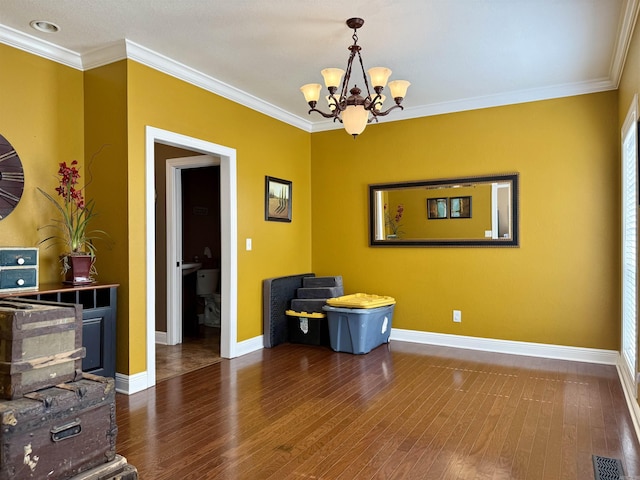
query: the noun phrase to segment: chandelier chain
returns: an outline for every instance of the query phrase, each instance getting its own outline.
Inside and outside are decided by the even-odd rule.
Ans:
[[[362,59],[360,52],[359,50],[358,52],[358,56],[361,67],[363,78],[365,84],[367,96],[368,97],[372,100],[375,99],[373,98],[375,97],[371,96],[370,89]],[[376,120],[377,122],[377,117]]]

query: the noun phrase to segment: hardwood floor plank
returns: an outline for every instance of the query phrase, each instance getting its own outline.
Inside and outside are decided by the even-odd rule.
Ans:
[[[286,466],[285,472],[293,475],[296,471],[310,469],[314,476],[328,478],[332,469],[341,462],[346,463],[345,457],[349,456],[348,451],[361,439],[363,435],[380,417],[377,413],[398,412],[395,409],[397,397],[396,393],[403,390],[398,386],[398,391],[390,391],[376,402],[367,406],[368,415],[372,419],[367,423],[362,424],[360,414],[357,418],[353,429],[342,429],[329,432],[320,448],[312,452],[307,449],[304,463],[296,465],[296,468],[292,471],[292,465]],[[425,377],[429,378],[428,371],[413,374],[407,377],[411,391],[419,394],[419,390],[414,390],[414,382],[420,382]],[[398,373],[403,367],[402,363],[394,362],[394,373]],[[408,371],[415,370],[418,365],[412,362],[406,366]]]
[[[508,430],[502,444],[499,456],[496,463],[496,468],[493,479],[511,479],[514,471],[521,470],[520,464],[516,464],[516,454],[519,439],[524,426],[528,410],[532,403],[527,399],[532,389],[531,380],[526,371],[521,371],[517,374],[520,378],[520,388],[514,395],[510,404],[513,411],[511,415]]]
[[[487,391],[490,391],[496,377],[485,371],[478,371],[476,381],[472,384],[464,386],[467,399],[465,401],[469,406],[465,412],[459,418],[452,434],[445,444],[445,448],[449,455],[439,455],[430,471],[434,475],[441,475],[446,478],[457,478],[460,469],[483,424],[487,414],[491,407],[494,399],[487,396]]]
[[[377,472],[371,478],[386,480],[402,472],[401,466],[408,452],[418,439],[423,429],[424,424],[431,421],[431,417],[432,413],[438,410],[444,401],[447,389],[439,386],[443,376],[446,374],[446,369],[440,368],[434,376],[433,386],[424,392],[423,402],[403,424],[403,428],[396,431],[388,446],[387,453],[387,459],[379,468]]]
[[[499,419],[499,412],[494,409],[497,402],[497,396],[492,392],[494,387],[500,380],[497,375],[489,375],[483,387],[489,386],[488,391],[482,388],[477,397],[478,407],[465,432],[461,438],[453,459],[449,462],[447,477],[458,479],[467,479],[470,475],[474,476],[477,469],[477,464],[486,448],[490,433]]]
[[[514,369],[503,370],[502,377],[503,383],[497,395],[495,406],[495,420],[493,424],[488,426],[491,430],[487,444],[475,473],[475,478],[487,480],[492,478],[498,462],[501,449],[505,439],[511,422],[515,413],[516,396],[520,394],[523,384],[516,373]]]
[[[640,450],[614,366],[593,365],[394,342],[364,355],[339,354],[323,347],[287,344],[228,360],[161,382],[155,387],[131,396],[117,394],[117,451],[137,467],[142,479],[231,479],[235,480],[340,479],[523,479],[564,480],[593,478],[591,455],[600,454],[622,459],[628,475],[640,473]]]
[[[552,397],[546,397],[553,403],[552,410],[551,421],[544,454],[545,456],[544,470],[543,474],[540,478],[543,480],[552,480],[561,478],[562,462],[562,435],[564,423],[565,408],[564,407],[564,399],[565,385],[564,378],[559,375],[552,379],[554,389]]]

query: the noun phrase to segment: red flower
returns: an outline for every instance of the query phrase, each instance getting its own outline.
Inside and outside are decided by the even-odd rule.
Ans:
[[[106,235],[102,230],[87,230],[88,222],[96,215],[93,210],[94,206],[93,201],[85,202],[82,188],[78,188],[78,184],[81,177],[77,166],[78,162],[74,159],[68,166],[66,162],[60,162],[58,172],[59,184],[55,189],[58,196],[63,198],[59,204],[51,195],[39,189],[56,207],[62,216],[62,220],[44,227],[53,228],[60,231],[63,235],[52,235],[46,238],[43,242],[51,240],[65,244],[71,252],[78,252],[85,249],[92,253],[96,250],[92,243],[93,239],[98,238],[95,234]]]
[[[387,209],[387,203],[384,206],[384,214],[386,227],[387,225],[393,234],[398,236],[403,233],[398,229],[402,226],[399,223],[403,215],[404,209],[403,204],[399,204],[396,209],[396,215],[392,218]]]

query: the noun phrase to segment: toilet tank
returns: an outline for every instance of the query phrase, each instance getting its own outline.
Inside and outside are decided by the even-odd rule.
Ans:
[[[208,295],[212,294],[216,292],[218,287],[219,271],[218,269],[201,269],[197,271],[197,286],[196,284],[197,295]]]

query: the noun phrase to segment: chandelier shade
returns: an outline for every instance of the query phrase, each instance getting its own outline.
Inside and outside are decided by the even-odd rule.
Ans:
[[[345,109],[342,114],[342,120],[345,130],[354,137],[362,133],[366,127],[368,120],[368,114],[363,105],[354,105]]]
[[[330,113],[324,112],[316,108],[322,88],[321,84],[306,84],[300,88],[310,108],[308,113],[315,112],[326,118],[331,118],[342,123],[346,131],[355,138],[364,131],[368,123],[378,121],[378,117],[385,116],[395,109],[403,109],[402,102],[411,83],[405,80],[395,80],[388,83],[391,95],[396,104],[383,111],[383,104],[386,98],[382,93],[392,73],[391,69],[384,67],[373,67],[368,70],[370,82],[373,88],[373,94],[371,91],[360,52],[361,48],[358,44],[357,30],[364,24],[364,20],[360,18],[351,18],[346,21],[347,26],[355,31],[352,36],[353,44],[348,47],[350,53],[345,71],[339,68],[326,68],[321,71],[325,85],[329,92],[325,97]],[[348,85],[351,78],[353,60],[357,55],[361,69],[365,92],[355,85],[349,89]]]
[[[394,80],[396,81],[389,82],[389,86],[391,94],[394,99],[399,98],[401,99],[405,97],[407,90],[410,85],[410,82],[403,80]]]
[[[300,88],[304,96],[306,101],[309,103],[318,101],[322,87],[320,84],[306,84]]]
[[[385,67],[375,67],[368,70],[369,76],[370,76],[371,82],[374,88],[379,87],[383,88],[386,86],[388,79],[392,73],[392,71]]]
[[[345,71],[341,69],[337,68],[327,68],[320,71],[324,79],[325,85],[328,88],[333,87],[337,88],[340,84],[343,75],[344,75]]]

